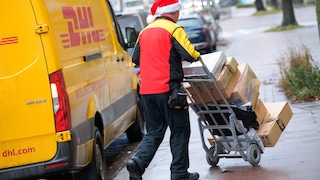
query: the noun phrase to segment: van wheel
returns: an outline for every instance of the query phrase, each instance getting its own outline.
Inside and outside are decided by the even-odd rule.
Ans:
[[[145,121],[143,114],[143,109],[140,103],[140,101],[139,100],[137,104],[136,121],[127,129],[126,134],[128,139],[130,143],[141,141],[143,137],[146,132],[146,128]]]
[[[94,139],[94,143],[92,159],[91,163],[88,166],[76,175],[79,176],[75,179],[84,180],[92,179],[99,180],[106,180],[107,178],[107,174],[106,161],[102,144],[103,141],[102,140],[101,135],[96,126],[95,128]]]

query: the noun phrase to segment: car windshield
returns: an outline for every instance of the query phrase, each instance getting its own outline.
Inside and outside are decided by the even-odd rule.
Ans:
[[[126,15],[122,15],[124,16],[119,16],[118,19],[121,29],[122,33],[125,34],[125,27],[131,27],[135,28],[136,31],[139,32],[141,31],[143,27],[142,28],[140,21],[139,23],[139,18],[136,16]]]
[[[189,18],[185,19],[181,19],[179,20],[178,21],[177,23],[182,26],[185,27],[192,27],[201,26],[200,21],[198,19],[194,18]]]

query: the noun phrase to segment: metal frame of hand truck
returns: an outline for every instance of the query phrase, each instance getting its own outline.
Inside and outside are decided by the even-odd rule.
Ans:
[[[185,75],[184,80],[185,89],[188,93],[189,99],[191,101],[190,105],[194,111],[198,116],[198,122],[201,138],[202,146],[206,153],[206,159],[209,165],[216,166],[220,158],[242,158],[254,166],[259,164],[264,148],[264,146],[259,136],[253,128],[245,129],[240,120],[236,119],[236,115],[232,108],[237,106],[229,104],[217,84],[214,76],[208,69],[202,60],[200,59],[203,69],[205,73],[203,74]],[[209,131],[213,140],[210,142],[211,148],[205,142],[204,133],[205,129]],[[221,98],[221,100],[217,101],[211,92],[213,87],[217,91]],[[206,93],[211,98],[204,100],[200,95]],[[194,94],[190,94],[187,89],[188,83],[191,87]],[[197,102],[196,103],[192,96],[197,96],[201,103]],[[201,85],[201,92],[198,90]],[[232,132],[230,133],[225,132]]]

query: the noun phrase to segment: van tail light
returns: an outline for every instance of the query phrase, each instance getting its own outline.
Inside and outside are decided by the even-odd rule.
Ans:
[[[63,76],[62,71],[58,71],[51,74],[50,75],[50,81],[52,97],[53,104],[54,110],[55,122],[56,132],[59,132],[67,130],[71,128],[71,117],[69,101],[68,96],[66,91],[66,87]]]

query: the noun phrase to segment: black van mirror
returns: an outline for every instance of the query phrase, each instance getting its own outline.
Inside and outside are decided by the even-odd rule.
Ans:
[[[132,48],[134,47],[138,37],[138,35],[135,29],[136,28],[130,27],[126,27],[125,29],[126,33],[127,45],[128,48]]]

